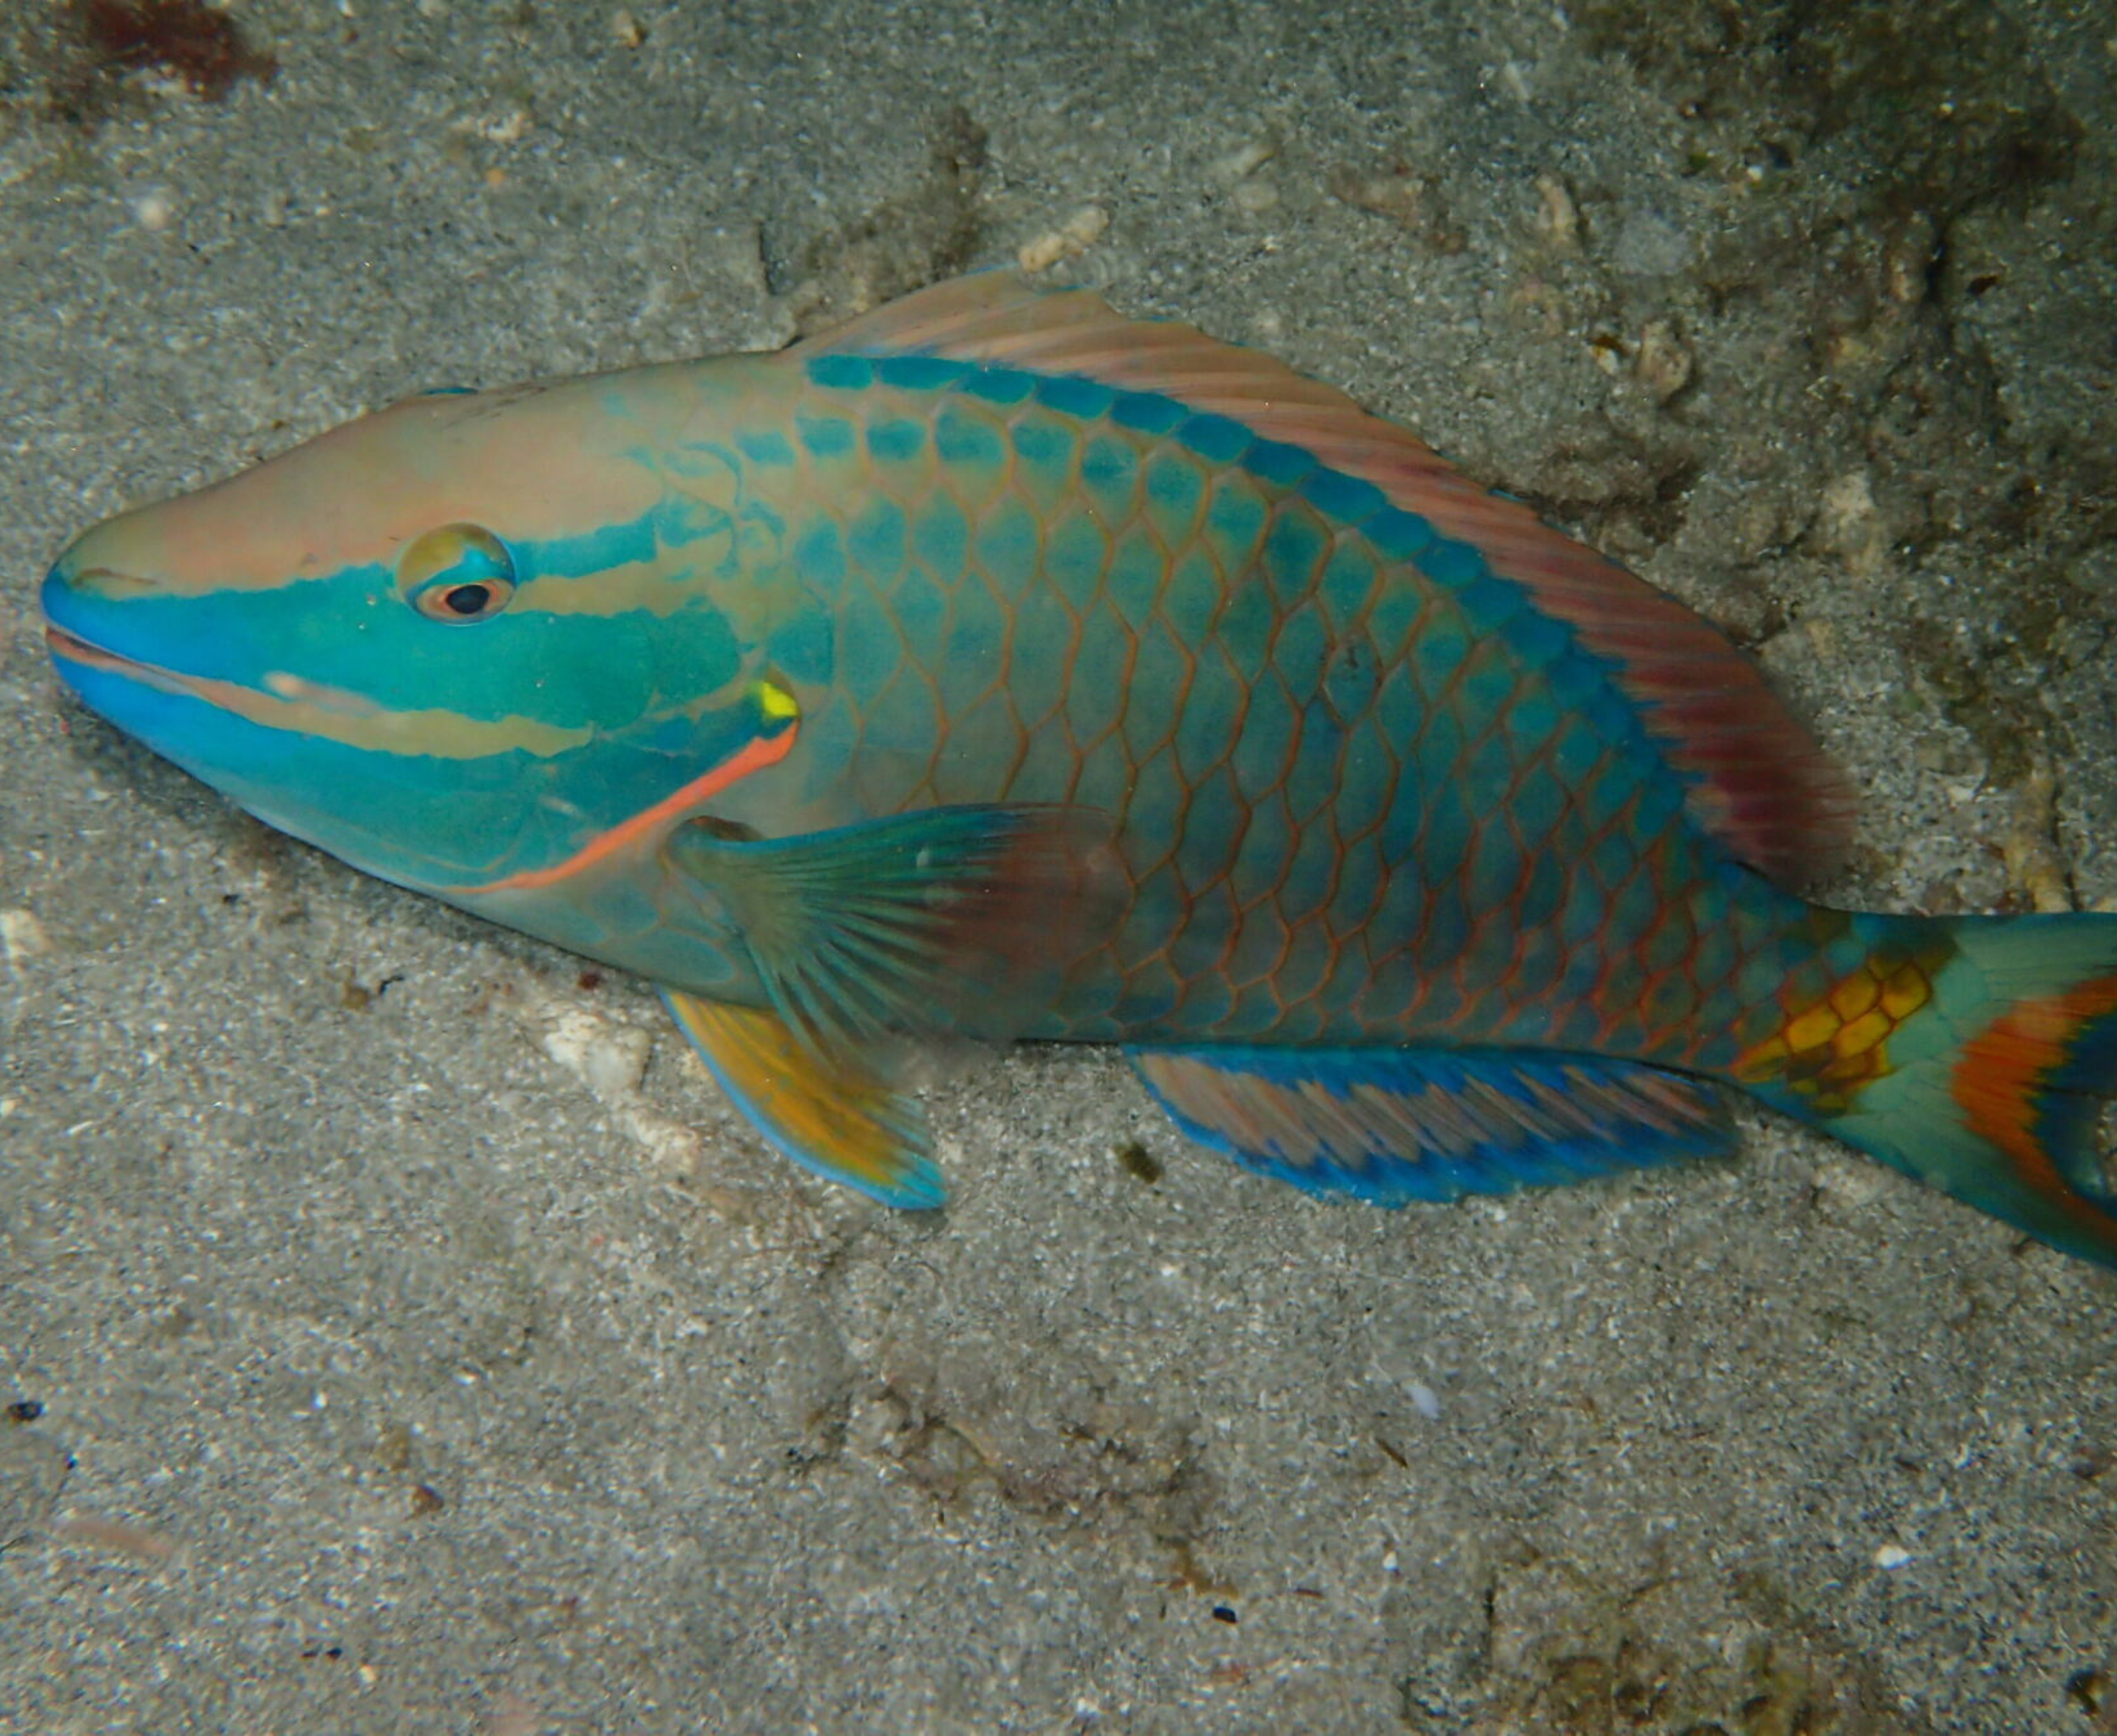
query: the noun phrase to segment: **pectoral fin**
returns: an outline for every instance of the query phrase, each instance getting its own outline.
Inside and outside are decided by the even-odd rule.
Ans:
[[[1341,1192],[1386,1206],[1580,1180],[1632,1166],[1727,1151],[1733,1139],[1725,1114],[1710,1086],[1660,1069],[1586,1054],[1488,1049],[1288,1050],[1248,1048],[1130,1051],[1147,1086],[1187,1134],[1255,1169],[1313,1192]]]
[[[823,1058],[865,1063],[877,1077],[888,1074],[876,1055],[902,1035],[953,1035],[993,1042],[1017,1036],[1058,993],[1066,965],[1099,942],[1117,913],[1119,882],[1106,821],[1086,810],[1064,807],[975,805],[940,808],[782,840],[735,838],[707,822],[681,827],[667,846],[670,861],[720,904],[743,939],[771,1003],[790,1034]]]
[[[931,1156],[930,1134],[924,1112],[914,1099],[846,1062],[830,1060],[799,1037],[772,1011],[712,1002],[675,991],[664,991],[664,998],[677,1024],[731,1098],[773,1146],[804,1167],[894,1208],[933,1208],[943,1204],[946,1188]]]

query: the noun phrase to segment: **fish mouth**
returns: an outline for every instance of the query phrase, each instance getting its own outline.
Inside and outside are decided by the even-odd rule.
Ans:
[[[133,667],[133,661],[108,651],[67,629],[59,627],[47,621],[43,629],[47,649],[53,657],[94,667]]]
[[[238,689],[235,684],[218,678],[191,676],[109,650],[46,619],[43,635],[53,658],[123,677],[166,691],[221,703]],[[283,702],[311,705],[317,710],[363,718],[381,716],[383,708],[363,695],[330,687],[288,672],[274,671],[264,675],[261,691]]]
[[[191,680],[173,671],[109,650],[47,619],[43,630],[47,650],[53,659],[89,669],[118,675],[161,690],[196,697],[200,691]]]

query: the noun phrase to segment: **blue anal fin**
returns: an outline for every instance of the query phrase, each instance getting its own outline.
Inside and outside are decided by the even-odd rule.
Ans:
[[[1135,1048],[1127,1052],[1149,1091],[1188,1136],[1257,1171],[1316,1193],[1340,1193],[1388,1206],[1584,1180],[1634,1166],[1728,1152],[1733,1135],[1718,1097],[1707,1084],[1663,1070],[1585,1053],[1493,1048],[1313,1050],[1218,1046],[1181,1049]]]

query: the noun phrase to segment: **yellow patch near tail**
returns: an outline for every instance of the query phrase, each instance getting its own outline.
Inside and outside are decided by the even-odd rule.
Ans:
[[[1890,1071],[1887,1044],[1899,1027],[1927,1004],[1933,994],[1933,974],[1949,954],[1945,948],[1907,955],[1885,949],[1877,952],[1817,999],[1785,1008],[1785,1020],[1777,1032],[1744,1052],[1730,1072],[1745,1086],[1774,1085],[1794,1092],[1818,1115],[1845,1114],[1864,1087]]]

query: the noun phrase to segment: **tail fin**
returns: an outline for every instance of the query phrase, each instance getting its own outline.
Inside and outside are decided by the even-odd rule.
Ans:
[[[2068,1253],[2117,1269],[2117,1198],[2097,1147],[2101,1108],[2117,1096],[2117,915],[2081,915],[1948,920],[1870,917],[1883,957],[1923,954],[1931,993],[1889,1033],[1877,1072],[1843,1103],[1825,1105],[1779,1086],[1765,1095],[1885,1162]]]

